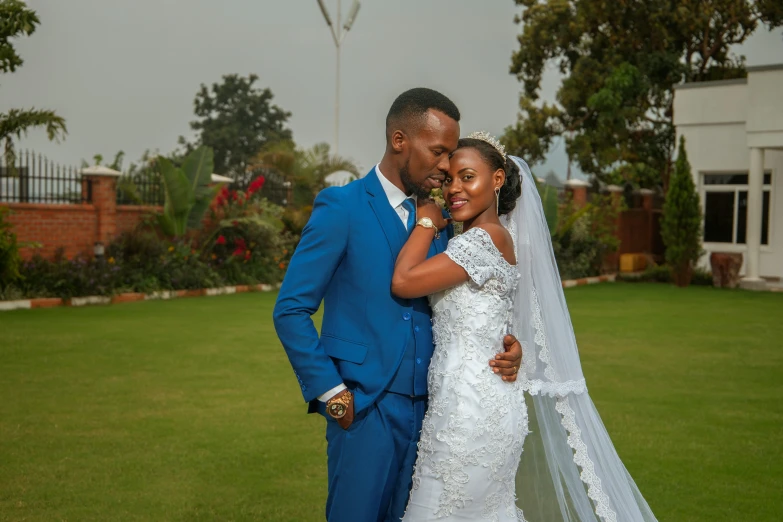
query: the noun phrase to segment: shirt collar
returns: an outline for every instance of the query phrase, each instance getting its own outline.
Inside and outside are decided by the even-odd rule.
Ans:
[[[375,168],[377,174],[380,182],[392,208],[397,208],[404,200],[409,198],[405,193],[386,178],[381,171],[378,163]],[[415,200],[415,196],[411,196],[411,199]]]

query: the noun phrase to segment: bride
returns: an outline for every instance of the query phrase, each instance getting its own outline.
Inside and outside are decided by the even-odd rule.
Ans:
[[[617,522],[648,522],[657,520],[619,458],[588,393],[539,195],[525,161],[506,155],[501,144],[485,133],[476,133],[461,141],[451,157],[449,173],[443,185],[444,198],[454,220],[463,222],[463,233],[451,240],[445,253],[426,260],[427,252],[434,235],[447,224],[437,204],[428,200],[418,200],[417,226],[397,258],[391,292],[402,298],[429,296],[433,317],[433,335],[436,346],[429,371],[429,400],[418,449],[412,489],[403,522],[440,521]],[[507,332],[517,336],[523,346],[523,363],[516,383],[495,379],[485,362]]]

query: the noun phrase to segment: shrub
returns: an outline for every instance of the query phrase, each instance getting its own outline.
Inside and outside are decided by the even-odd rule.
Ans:
[[[664,204],[661,225],[661,233],[663,241],[666,246],[666,262],[674,269],[675,283],[679,286],[687,286],[690,282],[692,267],[702,254],[701,241],[701,227],[702,215],[698,195],[693,181],[685,147],[685,139],[681,136],[678,155]]]
[[[4,290],[8,286],[13,284],[19,281],[21,277],[19,270],[19,266],[21,262],[17,237],[12,231],[12,224],[7,221],[7,216],[12,212],[6,207],[0,207],[0,290]]]
[[[264,177],[259,177],[250,186],[247,192],[233,191],[223,188],[211,210],[210,225],[205,228],[205,236],[201,240],[203,256],[229,284],[251,284],[256,282],[273,283],[281,281],[290,258],[298,240],[298,236],[289,230],[298,226],[292,223],[286,226],[287,215],[284,209],[262,197],[259,192],[263,185]]]
[[[600,275],[605,256],[619,247],[619,241],[615,234],[617,216],[622,209],[622,202],[617,202],[608,195],[596,197],[593,202],[580,208],[575,207],[571,198],[559,208],[557,226],[552,237],[553,247],[561,279],[571,279]]]
[[[585,214],[575,221],[568,231],[556,234],[553,238],[553,248],[561,278],[566,279],[573,279],[592,276],[600,273],[601,247],[599,240],[590,234],[590,224],[589,217]]]
[[[120,268],[103,259],[88,259],[81,257],[66,259],[61,248],[55,255],[53,260],[47,260],[37,255],[31,260],[22,265],[22,274],[24,278],[21,288],[27,297],[60,297],[64,299],[81,296],[108,296],[114,293],[119,281],[117,274]]]

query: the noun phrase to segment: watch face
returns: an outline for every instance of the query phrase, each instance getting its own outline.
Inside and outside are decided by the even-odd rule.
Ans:
[[[334,403],[328,406],[328,413],[334,418],[342,418],[346,414],[347,410],[345,405],[340,403]]]

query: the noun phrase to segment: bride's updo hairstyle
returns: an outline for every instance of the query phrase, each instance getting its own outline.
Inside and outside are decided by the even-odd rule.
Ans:
[[[498,215],[508,214],[515,208],[517,201],[521,194],[521,182],[519,169],[515,162],[509,158],[507,160],[498,150],[498,149],[486,141],[480,139],[470,138],[463,138],[458,141],[458,145],[457,149],[464,148],[474,148],[490,168],[493,173],[499,169],[505,170],[505,181],[499,193],[499,208]]]

